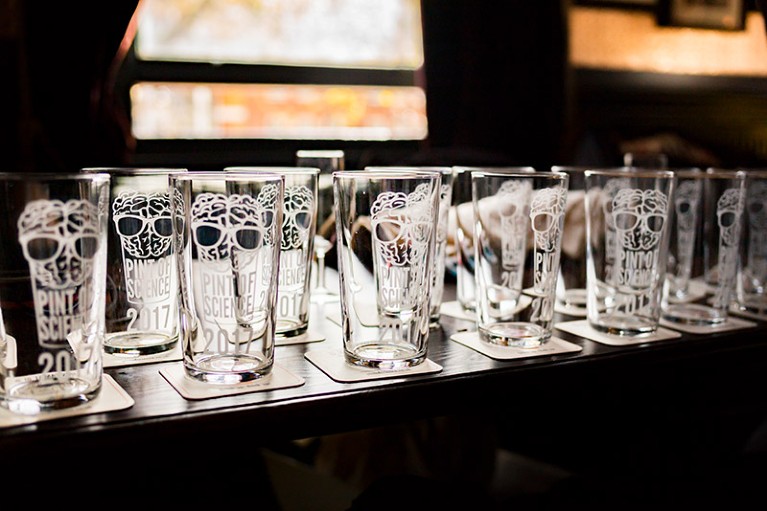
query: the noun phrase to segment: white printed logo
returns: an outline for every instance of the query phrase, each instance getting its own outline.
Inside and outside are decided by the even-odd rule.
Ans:
[[[429,185],[424,184],[417,187],[415,191],[409,194],[401,192],[386,192],[379,194],[371,208],[371,221],[373,233],[373,248],[375,255],[375,274],[378,286],[379,305],[384,308],[407,309],[423,302],[423,295],[429,285],[421,280],[430,277],[430,272],[423,268],[427,263],[427,257],[434,213],[429,198]]]
[[[85,200],[70,200],[65,203],[58,200],[37,200],[29,203],[18,220],[19,241],[31,272],[39,345],[47,347],[58,347],[65,342],[67,334],[78,327],[80,320],[77,313],[83,308],[87,308],[91,304],[79,303],[85,298],[79,291],[87,276],[91,274],[93,259],[99,248],[98,227],[98,211],[96,206]]]
[[[531,204],[530,216],[532,228],[534,233],[534,287],[538,292],[546,293],[553,288],[558,273],[558,250],[562,235],[562,228],[566,202],[567,191],[563,188],[547,188],[538,191],[535,195]]]
[[[698,180],[685,180],[680,182],[675,195],[675,208],[677,256],[676,268],[673,268],[676,277],[682,279],[678,284],[682,285],[689,278],[692,267],[692,261],[697,235],[696,231],[699,201],[702,194],[702,182]]]
[[[753,183],[749,186],[746,203],[749,231],[748,250],[744,274],[751,281],[758,287],[764,286],[767,276],[767,183],[760,181]]]
[[[612,219],[619,244],[615,264],[615,272],[613,276],[613,284],[621,287],[630,299],[623,305],[625,313],[634,313],[652,305],[654,301],[651,291],[653,283],[659,275],[658,269],[660,244],[667,218],[668,199],[666,195],[657,190],[624,189],[617,192],[613,200],[612,209]]]
[[[146,194],[133,191],[120,193],[112,203],[113,221],[120,241],[125,281],[127,300],[132,306],[128,309],[127,314],[130,320],[127,330],[145,329],[150,330],[160,329],[165,330],[170,328],[170,320],[174,314],[176,281],[174,259],[171,252],[173,232],[169,197],[167,193]]]
[[[277,262],[271,259],[271,251],[262,249],[273,245],[275,241],[273,231],[276,218],[276,202],[279,190],[276,185],[267,185],[256,199],[248,195],[227,195],[215,193],[201,193],[195,200],[191,209],[191,223],[192,235],[201,266],[199,270],[200,286],[195,298],[201,311],[202,332],[209,346],[214,342],[218,342],[218,351],[226,351],[229,342],[239,345],[241,333],[247,342],[254,337],[253,330],[265,326],[264,303],[269,299],[264,292]]]
[[[605,221],[605,278],[607,283],[613,283],[614,266],[619,248],[615,225],[612,212],[613,208],[613,201],[619,190],[628,188],[630,183],[628,178],[614,178],[608,180],[605,184],[603,191],[605,199],[602,205],[603,217]]]
[[[740,189],[727,189],[719,198],[717,202],[717,220],[720,231],[717,268],[719,281],[713,299],[714,308],[723,308],[729,305],[730,294],[735,282],[737,267],[738,245],[740,233],[740,223],[743,207],[743,195]]]

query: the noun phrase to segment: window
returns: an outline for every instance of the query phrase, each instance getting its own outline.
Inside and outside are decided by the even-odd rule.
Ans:
[[[138,13],[136,37],[134,41],[129,102],[134,137],[140,140],[220,139],[390,141],[424,140],[428,133],[425,93],[419,79],[423,63],[423,41],[419,0],[142,0]]]

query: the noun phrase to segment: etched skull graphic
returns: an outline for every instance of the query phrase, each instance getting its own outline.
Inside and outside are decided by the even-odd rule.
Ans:
[[[551,252],[555,250],[558,242],[561,238],[562,218],[565,210],[567,190],[560,188],[546,188],[537,192],[532,200],[530,210],[530,217],[535,238],[535,250],[543,252]]]
[[[396,266],[415,265],[425,261],[431,229],[430,221],[433,213],[429,198],[429,186],[425,184],[417,187],[415,191],[409,194],[401,192],[386,192],[379,194],[371,208],[371,220],[374,241],[379,260],[385,264]]]
[[[154,259],[167,255],[172,243],[172,222],[170,208],[170,200],[167,193],[158,193],[146,194],[132,191],[122,193],[112,202],[113,220],[123,248],[127,254],[136,259]]]
[[[763,282],[767,277],[767,183],[758,180],[749,186],[746,203],[749,232],[749,238],[746,270],[750,278],[755,279],[759,282]]]
[[[624,250],[643,251],[654,249],[658,246],[666,220],[668,201],[666,195],[657,190],[622,189],[618,191],[613,200],[612,217],[620,244]]]
[[[679,182],[675,196],[675,211],[677,226],[680,233],[685,233],[694,232],[697,221],[698,204],[702,193],[702,182],[698,180],[690,179]]]
[[[314,197],[312,191],[308,188],[304,186],[295,186],[286,188],[284,203],[284,207],[282,227],[281,251],[300,249],[308,239],[314,215]]]
[[[717,217],[720,230],[720,246],[733,247],[737,246],[739,240],[740,228],[740,220],[743,208],[743,198],[740,189],[727,189],[719,198],[717,202]]]
[[[505,269],[519,268],[523,266],[527,241],[527,219],[529,212],[530,196],[532,192],[532,185],[527,181],[508,180],[502,183],[495,197],[499,200],[499,206],[500,224],[502,236],[502,264]]]
[[[191,209],[192,234],[197,247],[200,260],[207,263],[215,263],[221,261],[230,261],[233,269],[243,268],[256,257],[256,251],[271,241],[270,229],[274,221],[273,206],[270,211],[264,208],[262,202],[248,195],[228,195],[213,193],[203,193],[196,198]]]
[[[29,264],[33,279],[39,288],[50,289],[65,289],[82,285],[89,266],[99,247],[98,234],[98,211],[96,206],[85,200],[70,200],[65,203],[58,200],[36,200],[29,203],[18,220],[19,242],[21,243],[24,255]]]

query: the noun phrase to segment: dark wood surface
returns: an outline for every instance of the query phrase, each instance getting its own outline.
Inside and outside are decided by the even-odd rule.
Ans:
[[[738,384],[738,373],[745,374],[748,365],[767,366],[767,343],[764,323],[746,330],[706,335],[683,334],[681,338],[632,346],[612,347],[558,331],[557,336],[584,347],[581,352],[503,361],[493,359],[449,339],[450,333],[475,328],[471,323],[443,316],[441,329],[433,330],[429,342],[428,358],[444,367],[440,373],[355,383],[337,383],[303,357],[306,350],[317,348],[316,343],[276,347],[275,361],[306,381],[299,387],[193,401],[183,398],[159,373],[170,362],[106,369],[107,373],[135,400],[134,406],[126,410],[54,420],[0,430],[0,453],[31,447],[50,450],[50,446],[87,445],[110,447],[115,444],[156,445],[179,443],[200,434],[229,436],[244,434],[255,444],[342,432],[410,420],[447,415],[480,412],[501,408],[505,411],[539,405],[543,396],[569,401],[596,399],[587,392],[609,391],[617,387],[660,389],[665,382],[693,370],[706,371],[721,382],[722,391]],[[341,338],[328,338],[323,343],[341,343]],[[562,320],[578,318],[558,317]]]

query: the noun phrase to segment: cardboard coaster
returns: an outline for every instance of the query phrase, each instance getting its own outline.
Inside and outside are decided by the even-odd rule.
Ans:
[[[187,376],[182,364],[175,364],[159,371],[160,373],[181,396],[189,400],[200,400],[247,393],[267,391],[300,386],[306,383],[304,379],[292,373],[278,364],[275,363],[270,374],[254,381],[230,385],[222,385],[197,381]]]
[[[756,323],[736,318],[729,316],[725,322],[717,325],[690,325],[674,322],[661,318],[660,324],[671,329],[687,333],[702,334],[706,334],[736,330],[754,327]]]
[[[566,315],[577,317],[587,317],[587,308],[567,304],[557,301],[555,304],[555,312]]]
[[[460,343],[491,358],[499,360],[506,360],[527,358],[564,353],[582,352],[582,347],[555,337],[551,337],[547,343],[537,348],[521,348],[506,346],[495,345],[481,340],[477,331],[471,332],[463,332],[451,335],[450,339]]]
[[[284,338],[279,337],[275,338],[275,345],[280,346],[298,344],[304,344],[323,341],[327,338],[324,333],[313,330],[310,324],[309,330],[303,334],[292,337]]]
[[[466,311],[458,301],[450,301],[444,302],[440,305],[440,314],[441,314],[455,318],[470,321],[476,321],[476,314],[472,311]]]
[[[688,295],[682,298],[679,298],[668,296],[668,303],[688,303],[695,302],[705,297],[707,293],[707,287],[704,281],[695,279],[689,281],[688,288]]]
[[[0,408],[0,428],[16,426],[62,418],[114,411],[130,408],[134,405],[134,400],[123,388],[118,385],[110,375],[104,374],[102,380],[102,388],[98,396],[91,402],[78,406],[66,409],[42,412],[36,415],[29,416],[16,414],[6,409]]]
[[[178,341],[172,349],[157,354],[141,355],[129,355],[119,354],[119,355],[103,352],[103,364],[104,368],[119,367],[144,364],[165,362],[182,360],[181,343]]]
[[[334,380],[343,383],[366,381],[420,375],[440,372],[443,367],[428,359],[416,366],[401,370],[382,370],[371,368],[359,367],[346,363],[342,352],[338,350],[325,349],[305,352],[305,358]]]
[[[659,327],[655,333],[649,335],[633,336],[621,336],[608,334],[597,331],[589,324],[588,320],[574,320],[576,321],[561,322],[554,325],[557,329],[604,344],[615,346],[623,346],[641,344],[677,338],[681,337],[681,333]]]
[[[743,317],[760,321],[767,321],[767,311],[763,314],[747,311],[741,310],[737,304],[732,304],[730,307],[729,312],[737,315]]]

